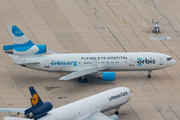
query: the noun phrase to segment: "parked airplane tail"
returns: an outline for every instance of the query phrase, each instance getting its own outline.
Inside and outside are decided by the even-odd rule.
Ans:
[[[43,102],[33,87],[32,86],[30,87],[29,88],[32,98],[30,100],[32,105],[33,106],[25,110],[24,114],[25,116],[25,118],[30,118],[30,119],[34,118],[34,120],[35,120],[44,116],[53,108],[53,106],[51,102],[44,102],[43,104]]]
[[[43,44],[35,45],[34,44],[18,27],[14,25],[8,25],[7,27],[12,38],[15,44],[11,45],[5,45],[3,46],[3,50],[8,54],[19,55],[17,56],[30,55],[42,54],[46,53],[46,45]]]

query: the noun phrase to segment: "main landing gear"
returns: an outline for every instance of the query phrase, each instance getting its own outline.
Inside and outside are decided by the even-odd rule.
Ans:
[[[151,75],[152,71],[148,71],[148,78],[151,78]]]
[[[116,107],[115,115],[119,115],[118,107],[117,109]]]
[[[80,77],[78,80],[79,83],[87,83],[88,81],[88,79],[84,77]]]

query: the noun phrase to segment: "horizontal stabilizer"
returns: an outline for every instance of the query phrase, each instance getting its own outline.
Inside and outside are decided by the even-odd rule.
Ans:
[[[49,52],[51,54],[66,54],[61,52],[48,49],[47,48],[47,52]]]
[[[11,54],[7,54],[13,59],[15,59],[19,57],[19,56]]]
[[[11,117],[4,117],[3,120],[29,120],[31,119],[23,118]]]
[[[102,70],[106,70],[110,67],[105,66],[103,67],[95,67],[84,69],[74,72],[71,73],[58,79],[59,80],[69,80],[77,78],[83,76],[98,72]]]
[[[28,108],[0,108],[0,112],[8,113],[13,112],[20,113],[24,113],[24,111]]]
[[[22,60],[24,61],[20,60],[22,61],[18,60],[20,61],[17,60],[16,59],[15,64],[21,65],[34,64],[39,64],[40,62],[33,60]]]

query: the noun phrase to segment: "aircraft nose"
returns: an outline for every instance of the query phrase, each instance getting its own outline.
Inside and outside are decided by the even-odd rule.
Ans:
[[[176,62],[177,61],[173,59],[172,61],[172,65],[174,65]]]
[[[133,93],[130,89],[129,92],[129,99],[132,97]]]

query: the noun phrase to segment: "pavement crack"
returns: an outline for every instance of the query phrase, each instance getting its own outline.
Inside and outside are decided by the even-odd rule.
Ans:
[[[105,0],[105,2],[106,4],[114,15],[118,18],[118,16],[116,14],[106,2]]]
[[[98,12],[96,8],[94,6],[94,8],[96,12],[94,12],[94,14],[99,20],[99,17],[97,15]]]
[[[107,27],[110,32],[112,35],[114,37],[124,50],[125,51],[127,52],[125,48],[123,46],[119,41],[117,38],[110,29],[111,28]]]

